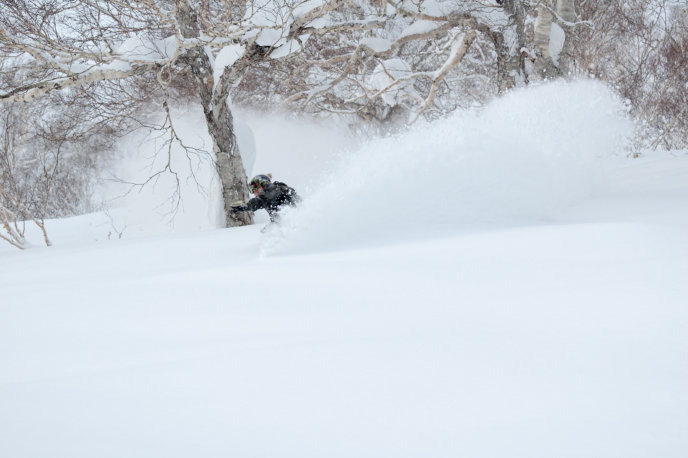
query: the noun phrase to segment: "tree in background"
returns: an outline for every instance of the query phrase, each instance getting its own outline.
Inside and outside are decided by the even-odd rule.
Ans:
[[[298,86],[288,92],[289,100],[303,100],[305,106],[354,113],[383,120],[405,103],[414,119],[428,111],[440,94],[453,92],[447,81],[476,39],[476,28],[508,27],[505,14],[499,14],[496,23],[489,15],[504,8],[492,2],[475,1],[451,3],[439,8],[435,2],[420,2],[412,6],[404,4],[334,0],[250,0],[244,3],[231,0],[150,0],[130,1],[76,0],[68,2],[18,0],[4,1],[0,27],[0,52],[3,58],[0,73],[0,99],[6,103],[36,103],[45,97],[60,92],[69,97],[86,96],[106,114],[94,113],[98,121],[122,120],[122,126],[137,125],[128,108],[151,97],[136,88],[145,87],[158,96],[166,115],[161,127],[169,133],[169,142],[182,143],[175,131],[169,104],[179,93],[178,75],[186,82],[192,74],[196,95],[204,112],[222,190],[227,226],[250,224],[252,218],[231,213],[231,204],[248,199],[246,178],[236,140],[228,97],[256,67],[274,61],[288,61],[295,74],[286,80]],[[114,84],[123,89],[118,95],[107,90]]]
[[[628,102],[631,115],[638,123],[638,137],[635,142],[636,149],[662,147],[671,149],[688,147],[688,71],[688,3],[668,0],[589,0],[579,3],[579,14],[587,19],[592,26],[578,29],[574,39],[572,72],[576,75],[590,75],[608,83]]]
[[[244,82],[234,95],[235,100],[254,105],[271,106],[276,104],[313,113],[329,113],[353,115],[369,122],[406,124],[422,117],[434,119],[461,107],[465,108],[526,81],[522,73],[522,59],[519,43],[524,40],[521,2],[468,1],[441,3],[427,1],[409,2],[349,2],[330,14],[329,20],[304,23],[299,32],[308,40],[309,48],[280,61],[268,61],[250,70],[258,77]],[[269,94],[249,90],[255,80],[268,81]],[[507,37],[515,36],[519,39],[514,43]]]
[[[301,32],[314,44],[302,53],[294,54],[284,60],[262,62],[260,66],[251,70],[255,76],[238,87],[235,99],[251,105],[269,106],[279,104],[314,113],[353,114],[367,120],[407,123],[420,118],[435,119],[457,109],[480,105],[496,95],[527,84],[534,79],[561,77],[570,74],[574,30],[583,27],[590,27],[590,23],[577,20],[573,0],[531,2],[516,0],[469,0],[439,3],[434,1],[399,2],[391,0],[381,4],[355,1],[336,11],[337,17],[329,22],[317,21],[303,25]],[[250,90],[255,81],[268,81],[269,94]]]
[[[248,198],[245,174],[235,140],[231,114],[226,102],[226,84],[231,84],[232,72],[226,71],[234,62],[228,62],[217,74],[211,64],[212,54],[211,45],[223,47],[246,34],[249,29],[235,23],[230,14],[224,36],[201,36],[197,15],[185,0],[172,2],[151,0],[135,2],[119,1],[82,0],[71,2],[37,2],[21,1],[3,2],[3,16],[0,22],[0,48],[4,58],[2,99],[6,102],[32,103],[43,96],[59,92],[74,94],[86,90],[96,98],[95,106],[102,107],[107,85],[124,79],[125,90],[115,96],[118,101],[125,101],[124,105],[112,106],[116,118],[124,117],[120,107],[136,101],[136,93],[126,90],[142,80],[156,83],[155,90],[162,94],[163,106],[167,115],[162,127],[169,131],[173,141],[178,141],[169,111],[170,81],[180,68],[187,69],[194,75],[213,144],[213,150],[223,190],[228,226],[251,223],[250,218],[235,218],[229,210],[229,203]],[[198,7],[208,7],[203,1]],[[22,76],[11,80],[16,73]]]
[[[128,131],[114,119],[104,120],[104,107],[94,106],[88,94],[69,96],[65,93],[56,93],[30,104],[16,103],[5,104],[0,115],[0,230],[0,237],[20,248],[26,245],[25,235],[26,223],[36,225],[42,233],[45,244],[50,245],[45,226],[45,219],[65,217],[92,211],[90,196],[94,194],[95,177],[119,135],[124,135]],[[126,111],[124,106],[118,105],[119,113]]]
[[[572,58],[572,36],[566,31],[573,31],[576,25],[577,19],[573,0],[559,0],[555,2],[543,0],[538,4],[538,15],[534,33],[534,42],[536,50],[535,70],[540,78],[555,78],[567,75],[571,72]]]

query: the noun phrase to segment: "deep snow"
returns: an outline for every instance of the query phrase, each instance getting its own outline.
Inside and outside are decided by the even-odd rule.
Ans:
[[[16,251],[0,246],[0,457],[149,457],[603,457],[682,458],[688,455],[688,206],[688,152],[654,153],[631,161],[621,149],[629,128],[616,101],[597,83],[552,84],[511,95],[478,114],[463,114],[402,136],[367,142],[356,149],[339,127],[307,126],[246,118],[256,134],[256,173],[271,171],[300,190],[305,198],[301,209],[286,215],[283,227],[260,234],[261,224],[245,228],[214,230],[212,191],[204,195],[191,185],[175,226],[155,223],[145,206],[160,203],[151,190],[129,197],[107,217],[99,213],[50,223],[55,247]],[[114,225],[127,226],[122,240],[104,241]]]

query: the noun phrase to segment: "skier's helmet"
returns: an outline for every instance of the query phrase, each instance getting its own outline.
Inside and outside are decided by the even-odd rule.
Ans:
[[[271,178],[269,174],[268,175],[260,174],[252,178],[249,183],[249,186],[252,192],[260,191],[271,183]]]

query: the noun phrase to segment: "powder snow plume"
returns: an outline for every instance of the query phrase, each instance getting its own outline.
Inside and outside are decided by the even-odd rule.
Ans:
[[[294,254],[306,251],[330,251],[426,237],[430,234],[451,234],[478,226],[525,224],[546,221],[567,207],[594,194],[602,184],[599,168],[599,158],[622,152],[631,131],[631,125],[624,115],[623,104],[606,86],[594,81],[556,82],[515,91],[495,101],[478,113],[457,113],[441,121],[415,128],[403,134],[370,142],[347,157],[297,209],[285,212],[282,223],[265,234],[262,248],[263,254]]]

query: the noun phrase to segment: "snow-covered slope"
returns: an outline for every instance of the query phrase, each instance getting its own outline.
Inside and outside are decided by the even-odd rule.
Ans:
[[[529,98],[552,111],[528,111],[519,94],[490,108],[514,120],[527,119],[534,129],[561,126],[553,100],[582,101],[566,115],[575,125],[559,139],[590,146],[552,155],[556,132],[537,149],[534,136],[485,137],[479,126],[496,119],[488,112],[465,120],[472,128],[463,130],[459,121],[371,144],[350,155],[336,174],[317,173],[324,183],[300,182],[306,198],[301,209],[289,215],[282,229],[260,233],[261,226],[135,237],[92,243],[106,228],[96,214],[52,223],[54,247],[0,253],[0,456],[16,458],[247,457],[601,457],[684,458],[688,452],[688,220],[688,152],[659,153],[632,160],[594,149],[625,130],[604,90],[586,84],[533,90]],[[427,169],[407,151],[429,150]],[[268,157],[257,134],[257,166]],[[426,195],[403,191],[412,179]],[[599,101],[586,125],[584,105]],[[472,155],[494,153],[496,161]],[[558,180],[537,178],[553,172]],[[465,159],[454,163],[450,151]]]

